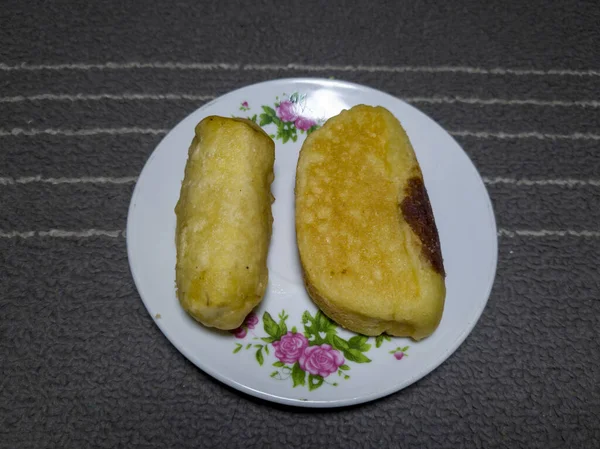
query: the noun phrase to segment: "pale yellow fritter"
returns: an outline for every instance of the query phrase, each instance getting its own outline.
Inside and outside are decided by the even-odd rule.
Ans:
[[[408,336],[418,340],[430,335],[438,326],[443,312],[445,296],[445,276],[438,235],[419,164],[406,133],[397,119],[385,108],[360,105],[331,118],[324,126],[307,137],[301,151],[296,173],[296,221],[297,241],[307,289],[313,300],[330,318],[352,331],[372,336],[385,332],[397,336]]]
[[[273,178],[274,142],[261,128],[248,120],[209,116],[196,125],[195,136],[189,150],[179,201],[175,209],[177,217],[176,243],[177,251],[176,279],[177,293],[182,307],[193,317],[204,325],[226,330],[240,326],[247,315],[263,298],[268,282],[267,257],[272,229],[271,205],[274,200],[270,188]]]

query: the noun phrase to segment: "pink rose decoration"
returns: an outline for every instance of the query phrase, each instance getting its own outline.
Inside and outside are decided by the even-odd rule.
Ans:
[[[257,323],[258,325],[259,320],[258,316],[253,312],[251,312],[246,318],[244,323],[248,329],[254,329]]]
[[[321,344],[323,345],[307,347],[299,359],[299,364],[302,369],[307,372],[314,375],[319,375],[324,378],[337,371],[340,366],[344,364],[345,360],[341,353],[327,344]]]
[[[246,101],[242,102],[241,104],[243,107],[248,108],[249,106],[248,102]]]
[[[316,124],[313,120],[303,117],[298,117],[295,122],[295,127],[298,129],[306,131]]]
[[[278,118],[285,122],[293,122],[299,117],[295,109],[295,105],[291,101],[287,100],[280,103],[280,104],[276,109],[276,114]]]
[[[404,357],[404,353],[402,352],[396,352],[395,354],[394,352],[394,357],[398,360],[400,360]]]
[[[247,334],[247,329],[244,327],[242,326],[238,328],[232,331],[231,331],[236,338],[241,339],[245,338]]]
[[[246,318],[243,323],[240,327],[229,332],[234,334],[235,337],[241,339],[245,338],[249,329],[254,329],[259,320],[258,316],[252,311]]]
[[[288,331],[287,334],[283,335],[279,341],[272,342],[272,344],[275,349],[275,356],[282,362],[292,364],[299,360],[299,359],[305,351],[308,346],[308,341],[306,337],[299,333],[293,333]]]

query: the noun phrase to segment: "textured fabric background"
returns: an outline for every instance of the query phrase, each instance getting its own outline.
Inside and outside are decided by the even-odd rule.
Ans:
[[[452,448],[467,447],[600,448],[600,147],[600,7],[594,2],[486,2],[481,0],[390,2],[351,1],[249,2],[152,1],[152,2],[3,1],[0,17],[0,447],[209,447]],[[484,314],[471,335],[449,360],[421,381],[396,394],[366,405],[331,411],[286,408],[250,398],[220,384],[192,365],[166,340],[146,312],[131,279],[122,235],[85,236],[87,230],[123,231],[135,177],[165,131],[210,98],[256,81],[302,75],[337,78],[363,83],[408,100],[452,131],[486,179],[501,230],[496,284]]]

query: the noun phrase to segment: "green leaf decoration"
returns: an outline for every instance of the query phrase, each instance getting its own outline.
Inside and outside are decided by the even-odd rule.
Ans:
[[[289,135],[287,134],[286,134],[283,136],[282,143],[286,143],[289,139]]]
[[[261,340],[267,343],[271,343],[275,341],[276,339],[272,337],[265,337],[261,338]]]
[[[282,367],[286,365],[283,363],[284,362],[278,361],[273,363],[273,366],[278,367]]]
[[[306,337],[310,340],[317,332],[314,322],[313,318],[308,311],[305,311],[302,316],[302,322],[304,325],[305,332],[304,332]]]
[[[264,126],[269,124],[273,122],[272,118],[271,116],[264,113],[263,113],[261,114],[260,115],[260,120],[259,124],[260,126]]]
[[[350,370],[350,367],[348,365],[344,364],[340,366],[339,369],[347,371],[348,370]]]
[[[293,387],[295,387],[299,385],[305,385],[305,379],[306,375],[305,371],[302,370],[298,362],[296,362],[293,366],[292,370],[292,374],[291,374],[293,382]]]
[[[278,374],[278,371],[275,371],[271,373],[270,376],[271,377],[273,378],[274,377]]]
[[[302,316],[302,323],[305,324],[309,323],[309,321],[312,321],[312,318],[309,312],[307,311],[305,311]]]
[[[322,385],[324,381],[323,377],[322,377],[318,375],[314,375],[310,374],[308,377],[308,383],[309,391],[312,391],[318,388]]]
[[[401,349],[402,352],[406,352],[409,348],[409,346],[406,346],[402,348]]]
[[[368,338],[368,337],[361,335],[357,335],[353,337],[352,337],[348,340],[348,344],[350,348],[359,349],[367,342]]]
[[[323,338],[319,335],[319,329],[316,316],[313,318],[308,311],[304,311],[302,318],[302,322],[304,323],[305,336],[309,339],[310,345],[319,345],[325,343],[327,340]]]
[[[282,320],[279,325],[280,328],[281,336],[286,335],[288,331],[286,324]]]
[[[346,359],[352,361],[356,363],[367,363],[371,362],[371,360],[363,354],[360,350],[351,348],[349,349],[343,351],[343,352]]]
[[[242,348],[242,345],[241,344],[237,344],[236,348],[233,351],[234,354],[239,352]]]
[[[339,350],[342,350],[348,348],[347,342],[335,334],[337,333],[337,325],[319,310],[313,318],[307,310],[302,317],[302,321],[304,325],[306,337],[309,339],[310,345],[319,345],[326,343]],[[321,335],[325,333],[324,337]]]
[[[315,320],[318,327],[318,331],[327,333],[337,329],[337,325],[324,314],[319,310],[315,316]]]
[[[296,326],[293,326],[292,328],[292,332],[293,334],[297,333],[297,329]]]
[[[281,336],[281,331],[279,327],[268,312],[265,312],[263,315],[264,331],[269,335],[275,340],[279,339]]]
[[[291,139],[292,139],[293,142],[296,142],[297,140],[297,135],[292,135]]]
[[[278,315],[280,320],[279,323],[280,332],[281,336],[286,335],[288,331],[287,326],[285,322],[287,320],[288,316],[289,315],[286,315],[284,311]]]
[[[264,362],[264,360],[262,352],[262,348],[260,349],[258,349],[255,356],[258,363],[262,366]]]
[[[276,116],[272,116],[271,118],[273,123],[279,127],[283,126],[283,122],[277,117]]]
[[[298,102],[299,97],[297,92],[293,93],[290,97],[290,101],[294,103]]]
[[[383,344],[384,338],[383,334],[378,336],[377,336],[375,340],[376,342],[376,348],[378,348]]]
[[[269,355],[269,350],[268,345],[265,345],[264,348],[265,353],[268,355]]]
[[[325,331],[329,324],[327,319],[325,315],[319,309],[315,315],[315,323],[317,327],[318,331]]]
[[[325,335],[325,342],[331,346],[337,349],[336,345],[334,342],[334,337],[336,337],[336,335],[334,332],[330,332]]]
[[[276,117],[276,113],[275,110],[268,106],[262,106],[263,111],[268,115],[272,117]]]
[[[348,375],[344,375],[344,379],[347,380],[351,377]]]
[[[252,345],[251,343],[250,343],[246,345],[246,350],[250,348]]]
[[[332,337],[333,342],[332,346],[336,349],[337,349],[343,352],[349,349],[350,349],[349,344],[345,340],[338,336],[334,334]]]

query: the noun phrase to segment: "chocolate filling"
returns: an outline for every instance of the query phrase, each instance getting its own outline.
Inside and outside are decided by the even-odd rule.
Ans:
[[[422,251],[424,256],[431,264],[434,270],[443,276],[445,275],[438,232],[436,226],[430,202],[423,180],[419,177],[413,177],[408,180],[406,188],[406,196],[400,206],[404,218],[411,228],[422,242]]]

